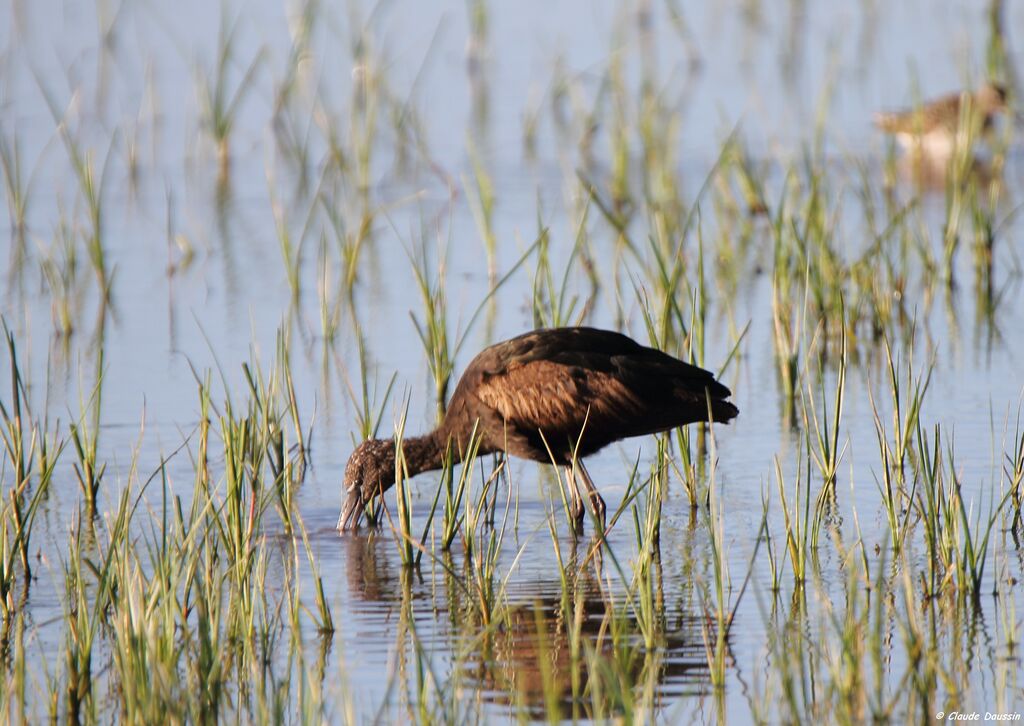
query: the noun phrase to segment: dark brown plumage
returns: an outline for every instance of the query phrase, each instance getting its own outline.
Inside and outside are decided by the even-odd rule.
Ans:
[[[402,445],[409,476],[441,467],[449,444],[454,459],[461,460],[475,426],[480,440],[478,455],[501,451],[523,458],[567,466],[573,499],[573,514],[580,523],[584,507],[572,471],[572,463],[620,439],[659,432],[708,419],[709,404],[713,421],[726,423],[739,413],[728,399],[730,390],[715,380],[713,374],[614,332],[581,327],[537,330],[488,347],[472,360],[455,389],[442,423],[428,435],[404,439]],[[362,442],[353,452],[346,467],[344,487],[347,495],[339,522],[339,530],[356,526],[368,502],[395,484],[395,441],[375,439]],[[598,513],[603,516],[604,504],[580,463],[575,466]]]

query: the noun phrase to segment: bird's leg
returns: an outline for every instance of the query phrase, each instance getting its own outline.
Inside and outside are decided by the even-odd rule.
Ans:
[[[585,514],[585,509],[576,479],[572,465],[565,465],[566,479],[570,492],[570,514],[573,520],[574,530],[578,535],[582,530],[583,518]]]
[[[606,523],[606,505],[602,497],[596,488],[589,474],[581,460],[577,462],[577,467],[586,489],[588,496],[600,522],[603,531]]]

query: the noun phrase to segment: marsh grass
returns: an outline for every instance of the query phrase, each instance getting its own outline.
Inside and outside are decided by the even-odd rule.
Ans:
[[[96,150],[92,148],[83,148],[82,131],[70,129],[72,107],[78,105],[80,99],[73,97],[67,109],[62,110],[60,103],[43,81],[37,76],[37,84],[47,104],[68,157],[78,188],[79,195],[86,208],[88,224],[83,240],[87,255],[97,279],[102,300],[109,301],[111,296],[112,272],[108,267],[103,223],[104,219],[103,208],[105,191],[114,152],[118,145],[118,134],[112,134],[99,170],[96,165]]]
[[[433,381],[438,422],[443,418],[447,403],[447,393],[454,370],[454,354],[447,323],[447,299],[445,287],[446,253],[443,247],[438,254],[436,278],[432,273],[426,244],[424,240],[418,258],[411,258],[418,289],[422,300],[424,313],[422,323],[414,313],[410,313],[427,357],[428,368]]]
[[[775,226],[775,269],[772,287],[772,309],[775,352],[781,390],[784,403],[784,410],[791,421],[795,420],[801,349],[800,345],[803,335],[806,316],[808,293],[808,285],[804,287],[805,292],[802,305],[798,307],[794,296],[792,275],[794,274],[780,243],[781,235],[779,229],[781,223],[781,212]]]
[[[948,590],[975,601],[981,596],[992,531],[1004,506],[1011,500],[1012,490],[1008,490],[1000,496],[993,492],[990,498],[988,512],[982,511],[982,502],[965,502],[956,464],[954,442],[950,435],[943,449],[941,427],[937,424],[930,439],[924,427],[919,424],[917,436],[921,462],[921,484],[918,488],[917,506],[924,526],[926,549],[928,556],[928,570],[922,579],[926,592],[935,595]]]
[[[770,506],[770,491],[766,487],[762,492],[762,513],[764,545],[768,572],[767,587],[773,598],[773,606],[782,592],[782,574],[785,561],[784,556],[788,549],[783,551],[783,555],[779,555],[778,548],[773,539],[769,518]],[[787,540],[784,546],[789,545]]]
[[[1022,517],[1022,506],[1024,506],[1024,491],[1021,486],[1024,481],[1024,431],[1022,431],[1018,414],[1010,450],[1005,456],[1004,473],[1007,483],[1007,489],[1010,493],[1013,515],[1011,530],[1016,538],[1024,524]]]
[[[35,431],[31,432],[31,417],[28,407],[26,386],[20,370],[16,344],[13,334],[7,326],[6,319],[2,323],[10,368],[10,410],[0,399],[0,413],[4,426],[2,433],[6,456],[5,460],[14,466],[14,488],[19,491],[27,481],[35,444]]]
[[[408,566],[418,563],[422,542],[418,546],[412,535],[412,494],[410,485],[408,481],[408,472],[402,444],[403,440],[408,407],[406,406],[401,417],[395,426],[395,475],[396,507],[398,520],[397,529],[392,522],[392,529],[396,531],[395,542],[403,565]],[[391,515],[385,510],[390,520]]]
[[[40,268],[51,298],[51,313],[55,329],[59,336],[65,339],[69,338],[78,325],[76,312],[82,309],[82,297],[78,282],[78,268],[77,247],[74,235],[62,220],[54,232],[54,238],[48,249],[41,254]]]
[[[825,505],[827,498],[835,495],[837,472],[847,445],[840,447],[841,427],[846,385],[847,354],[845,324],[841,324],[842,328],[835,388],[830,416],[825,389],[825,372],[819,368],[817,378],[821,393],[822,411],[820,418],[816,408],[813,385],[808,380],[804,399],[803,418],[807,439],[807,448],[812,453],[823,482],[823,486],[817,505],[819,509]],[[814,439],[810,437],[813,429]]]
[[[183,509],[181,498],[172,494],[165,463],[140,485],[132,474],[104,531],[93,530],[93,518],[80,518],[65,567],[69,627],[62,680],[66,682],[67,713],[96,718],[94,658],[97,640],[108,640],[112,649],[118,708],[123,717],[146,719],[168,714],[187,720],[209,718],[223,710],[235,674],[253,673],[253,690],[240,692],[243,701],[235,707],[265,714],[279,712],[281,696],[291,692],[305,713],[319,713],[316,688],[308,682],[279,684],[276,696],[267,690],[267,674],[258,666],[288,623],[297,629],[296,606],[309,615],[319,633],[331,633],[334,624],[319,575],[315,577],[311,609],[296,605],[297,585],[288,582],[278,604],[265,582],[272,549],[268,548],[263,517],[271,498],[262,477],[273,469],[267,453],[275,439],[268,417],[263,376],[253,373],[248,379],[253,399],[240,417],[229,399],[219,413],[224,477],[216,483],[210,473],[213,406],[208,375],[199,382],[201,421],[197,434],[196,481],[190,510]],[[311,547],[302,520],[294,513],[285,518],[301,534],[282,561],[289,564],[294,579],[301,548],[315,573]],[[161,482],[159,508],[147,516],[143,502],[153,480]],[[140,524],[147,533],[141,539],[131,534]]]
[[[496,282],[498,273],[496,256],[498,243],[494,225],[495,192],[493,183],[476,146],[470,140],[468,149],[473,173],[473,183],[471,187],[463,177],[462,186],[467,192],[470,207],[478,233],[486,248],[488,277],[492,285]]]
[[[314,2],[302,3],[300,11],[293,15],[289,28],[291,39],[291,45],[282,77],[275,82],[273,121],[274,136],[280,154],[289,162],[298,175],[300,188],[305,189],[311,165],[311,140],[315,117],[305,108],[298,108],[301,98],[309,83],[307,68],[312,56],[311,38],[319,16],[319,5]],[[308,113],[303,119],[301,113]]]
[[[302,275],[301,275],[303,247],[312,225],[317,207],[315,202],[310,205],[298,235],[293,235],[285,207],[275,191],[275,180],[272,171],[268,169],[267,174],[268,195],[275,228],[293,305],[299,304],[302,287]],[[326,312],[322,318],[323,327],[325,331],[329,330]]]
[[[0,480],[3,484],[4,497],[0,505],[0,610],[3,614],[3,641],[7,641],[15,614],[20,612],[22,603],[15,600],[15,589],[20,578],[25,585],[20,600],[26,598],[32,575],[30,550],[33,528],[42,503],[49,495],[55,469],[65,444],[56,431],[48,432],[45,420],[41,423],[33,417],[28,397],[28,390],[21,372],[15,338],[6,321],[2,321],[10,367],[10,399],[7,404],[0,397],[0,435],[4,450],[4,465],[0,470]]]
[[[712,576],[710,584],[702,581],[704,618],[702,632],[709,675],[712,686],[719,695],[725,690],[727,661],[729,654],[729,636],[735,617],[753,573],[761,540],[760,533],[767,531],[767,510],[762,520],[744,579],[733,598],[733,583],[729,571],[725,521],[716,480],[713,463],[709,478],[708,505],[706,512],[706,524],[709,534]],[[712,434],[710,459],[715,462],[714,438]],[[709,417],[711,404],[708,400]]]
[[[314,554],[305,525],[302,520],[298,519],[304,551],[308,564],[313,575],[313,581],[315,593],[315,611],[309,610],[313,617],[315,626],[319,633],[326,636],[334,633],[335,629],[334,621],[328,599],[324,589],[323,576],[319,573]],[[298,554],[296,550],[296,569],[298,561]],[[300,629],[293,628],[293,633]]]
[[[807,581],[809,575],[812,552],[816,545],[820,508],[814,507],[815,516],[812,520],[810,484],[811,472],[811,457],[801,457],[801,452],[798,446],[796,458],[796,474],[794,482],[792,500],[787,500],[785,478],[779,458],[775,458],[775,475],[777,490],[784,518],[785,540],[785,550],[788,556],[795,584],[798,588]]]
[[[879,487],[890,535],[893,555],[898,558],[902,553],[904,544],[911,530],[911,516],[919,479],[916,469],[908,481],[906,464],[915,432],[919,423],[924,397],[930,381],[933,365],[915,376],[910,360],[905,368],[895,358],[887,341],[885,347],[888,385],[892,412],[892,443],[870,389],[868,393],[873,414],[881,468],[881,480]]]
[[[291,534],[295,492],[305,477],[308,451],[306,443],[308,437],[303,431],[290,365],[291,359],[288,340],[284,332],[278,331],[275,363],[269,374],[265,376],[258,361],[243,365],[243,373],[249,389],[251,403],[247,424],[257,432],[255,446],[263,447],[280,515],[287,531]],[[251,464],[257,470],[262,461],[256,454],[251,454]],[[294,443],[288,443],[288,430],[294,435]]]
[[[534,243],[530,245],[504,275],[492,282],[490,289],[466,320],[461,334],[456,334],[450,329],[446,280],[447,264],[447,245],[439,242],[436,265],[436,276],[432,271],[428,245],[424,236],[417,254],[407,251],[423,305],[423,320],[410,310],[410,315],[427,357],[427,362],[433,383],[438,423],[442,420],[447,407],[448,391],[455,368],[454,358],[465,345],[475,322],[487,305],[504,285],[513,277],[535,251],[542,248],[544,236],[543,229]]]
[[[26,252],[27,224],[32,177],[25,178],[22,162],[22,148],[19,136],[14,132],[10,138],[4,129],[0,127],[0,169],[3,173],[4,187],[11,229],[11,271],[15,272],[21,269]]]
[[[586,221],[586,207],[577,226],[575,243],[567,260],[560,280],[553,275],[550,251],[551,239],[549,230],[543,226],[538,217],[538,230],[536,240],[536,264],[533,283],[532,304],[534,327],[561,327],[581,323],[587,316],[591,306],[588,300],[580,307],[578,295],[569,296],[572,289],[570,282],[572,273],[584,253]]]
[[[643,496],[638,496],[630,508],[632,515],[635,539],[640,552],[648,555],[658,549],[660,538],[664,503],[668,488],[668,458],[666,440],[659,437],[656,456],[651,466],[650,474],[643,491]]]
[[[368,353],[362,331],[357,326],[353,336],[355,340],[360,373],[359,378],[359,391],[354,391],[350,376],[345,376],[345,382],[348,395],[355,411],[356,433],[360,441],[372,438],[376,438],[398,374],[393,374],[379,394],[377,385],[371,386],[371,379],[368,369]],[[360,442],[354,440],[353,445]]]
[[[221,7],[216,56],[213,69],[197,70],[199,99],[202,105],[203,126],[215,144],[218,167],[218,180],[220,185],[226,184],[230,175],[230,140],[237,121],[237,114],[247,94],[252,90],[263,56],[262,50],[245,66],[234,90],[230,88],[231,75],[236,63],[235,46],[240,25],[241,16],[232,20],[228,16],[228,6],[225,2]]]
[[[511,488],[501,522],[492,525],[480,516],[487,506],[488,488],[495,479],[490,476],[481,489],[477,503],[467,511],[466,559],[471,573],[471,584],[476,597],[478,611],[484,625],[488,626],[505,618],[508,605],[506,589],[507,581],[512,569],[503,576],[499,568],[511,509]],[[525,548],[525,544],[519,548],[512,561],[513,565]]]
[[[106,470],[106,463],[99,460],[99,442],[103,379],[105,374],[103,362],[103,350],[101,346],[95,365],[95,379],[86,400],[80,394],[79,417],[69,425],[69,433],[76,457],[74,471],[89,513],[93,514],[97,513],[97,501],[101,484]]]
[[[405,49],[388,47],[382,11],[352,8],[342,30],[327,7],[310,1],[289,16],[290,43],[269,104],[260,104],[261,72],[271,53],[245,45],[243,22],[223,4],[212,66],[196,69],[201,137],[213,142],[218,165],[218,220],[229,229],[236,213],[224,194],[244,114],[267,112],[277,150],[259,194],[275,230],[252,241],[254,259],[269,238],[277,276],[258,283],[287,288],[291,300],[267,367],[253,350],[233,389],[226,374],[196,373],[195,423],[166,454],[166,428],[141,422],[128,467],[118,466],[122,425],[101,405],[120,393],[104,357],[106,322],[124,332],[111,300],[124,284],[115,232],[120,160],[145,219],[146,166],[139,163],[141,114],[125,128],[78,118],[87,83],[73,89],[66,105],[37,77],[65,153],[38,162],[73,181],[74,201],[51,210],[24,158],[31,136],[0,118],[0,155],[15,257],[34,241],[53,331],[67,352],[95,365],[66,432],[49,418],[62,386],[25,357],[40,329],[22,285],[10,285],[25,339],[5,328],[12,383],[0,398],[3,500],[0,509],[0,704],[11,721],[325,722],[673,721],[689,707],[706,720],[741,720],[740,694],[759,722],[919,721],[982,696],[1006,712],[1018,707],[1024,433],[1008,426],[984,476],[980,440],[931,415],[934,377],[959,375],[966,331],[984,331],[987,355],[1005,353],[1019,268],[1005,182],[1011,128],[993,147],[992,177],[982,176],[965,146],[944,181],[941,220],[929,217],[924,189],[902,196],[893,149],[882,161],[829,157],[827,88],[806,151],[787,159],[733,127],[698,188],[700,157],[682,152],[689,92],[657,74],[653,6],[622,7],[609,58],[580,73],[559,57],[548,94],[528,110],[521,137],[542,158],[554,141],[567,207],[552,214],[538,190],[535,239],[508,270],[508,211],[517,200],[487,144],[491,10],[483,1],[467,5],[473,131],[461,169],[448,171],[431,146],[436,130],[416,98],[435,42],[407,90],[400,90]],[[478,434],[436,474],[410,483],[401,455],[409,405],[396,422],[396,487],[367,514],[391,533],[335,537],[302,520],[339,474],[335,465],[313,470],[313,436],[326,428],[303,395],[313,339],[304,321],[319,317],[324,380],[334,365],[351,405],[326,417],[347,416],[354,439],[377,437],[399,374],[380,355],[377,310],[406,279],[415,283],[413,325],[423,349],[435,418],[442,417],[458,361],[517,314],[541,327],[592,322],[646,334],[651,345],[732,378],[745,438],[716,442],[711,427],[694,426],[652,439],[619,469],[625,485],[605,528],[585,543],[573,532],[565,472],[540,480],[542,514],[519,502],[533,474],[507,460],[477,460]],[[97,104],[119,81],[118,12],[101,10]],[[760,515],[743,500],[758,472],[719,469],[718,457],[749,463],[748,442],[774,486],[763,491]],[[409,206],[422,229],[404,270],[387,257]],[[973,266],[976,320],[960,323],[965,302],[956,276]],[[185,284],[204,281],[188,243],[172,273]],[[692,64],[695,32],[672,2],[669,17]],[[173,175],[167,183],[168,247],[178,236]],[[74,335],[92,303],[99,304],[96,336]],[[47,577],[55,582],[59,612],[44,619]],[[778,396],[780,417],[765,417],[759,396]],[[529,262],[525,285],[497,294]],[[759,376],[762,354],[774,355],[774,376]],[[83,259],[98,280],[98,298],[82,277]],[[476,241],[455,240],[467,219],[475,225]],[[324,53],[324,38],[344,48],[342,62]],[[461,285],[486,267],[487,288]],[[63,482],[78,481],[82,494],[68,503]],[[874,431],[854,420],[870,404]],[[489,327],[481,337],[473,326],[486,307]],[[764,599],[759,624],[747,590]],[[750,7],[745,21],[755,25],[766,8]]]
[[[455,480],[455,459],[451,450],[447,452],[445,465],[441,473],[441,481],[437,489],[428,518],[428,526],[434,518],[441,495],[444,495],[441,512],[441,527],[438,535],[439,547],[442,552],[448,552],[458,537],[465,537],[466,524],[471,530],[473,513],[467,492],[471,492],[473,476],[476,464],[476,455],[479,449],[480,437],[475,426],[467,442],[465,462],[458,474],[458,481]]]

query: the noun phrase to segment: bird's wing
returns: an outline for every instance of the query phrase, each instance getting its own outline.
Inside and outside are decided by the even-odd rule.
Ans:
[[[582,454],[599,449],[611,441],[661,431],[708,418],[708,395],[712,400],[714,421],[727,421],[736,415],[736,408],[725,400],[731,393],[707,371],[640,344],[618,333],[587,328],[537,330],[487,348],[470,363],[452,398],[445,423],[453,432],[478,420],[488,434],[487,446],[530,458],[546,460],[548,449],[564,453],[584,437]]]
[[[895,112],[884,112],[876,113],[873,120],[878,128],[889,133],[902,133],[913,134],[926,133],[942,126],[955,128],[959,121],[961,98],[960,93],[953,93],[916,108]]]
[[[561,448],[567,438],[574,439],[586,429],[600,429],[618,423],[622,436],[628,436],[629,423],[643,416],[645,402],[626,383],[608,372],[546,360],[536,360],[525,363],[514,364],[502,371],[483,375],[474,393],[482,403],[496,412],[509,428],[528,436],[541,430],[549,444]]]

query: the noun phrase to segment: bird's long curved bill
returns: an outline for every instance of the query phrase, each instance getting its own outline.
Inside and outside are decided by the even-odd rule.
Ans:
[[[361,493],[356,488],[348,494],[338,521],[337,527],[339,531],[345,531],[349,529],[355,529],[358,525],[364,510]]]

